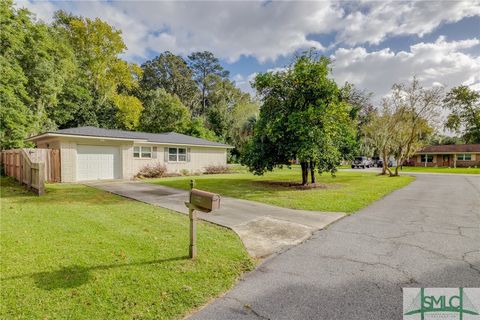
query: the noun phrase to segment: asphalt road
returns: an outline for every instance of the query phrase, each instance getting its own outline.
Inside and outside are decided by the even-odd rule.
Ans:
[[[192,316],[192,319],[286,319],[402,319],[402,287],[480,287],[480,176],[444,175],[418,175],[416,181],[355,214],[338,221],[325,230],[319,231],[308,241],[266,261],[256,270],[249,274],[232,290]]]

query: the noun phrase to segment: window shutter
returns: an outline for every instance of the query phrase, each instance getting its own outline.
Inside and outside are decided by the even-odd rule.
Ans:
[[[155,159],[157,158],[157,147],[153,147],[152,150],[152,158]]]
[[[170,148],[166,147],[164,149],[164,161],[165,163],[168,162],[169,156],[169,149]]]
[[[190,157],[191,152],[191,148],[187,148],[187,162],[190,162],[191,160],[191,155]]]

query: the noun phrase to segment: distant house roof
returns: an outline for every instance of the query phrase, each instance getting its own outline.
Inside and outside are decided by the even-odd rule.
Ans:
[[[232,148],[231,146],[224,144],[190,136],[173,132],[163,133],[151,133],[99,128],[91,126],[87,126],[83,127],[71,128],[48,132],[29,138],[28,140],[33,141],[46,137],[53,136],[70,136],[93,137],[116,139],[137,140],[142,140],[147,142],[163,144],[170,144],[193,145],[204,146],[219,147]]]
[[[439,145],[427,146],[423,148],[419,151],[416,153],[460,153],[465,152],[469,153],[478,152],[480,153],[480,144],[457,144],[453,145]]]

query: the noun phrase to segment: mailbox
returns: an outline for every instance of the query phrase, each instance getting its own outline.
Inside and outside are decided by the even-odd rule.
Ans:
[[[196,189],[192,189],[190,195],[190,204],[194,206],[196,210],[205,212],[209,212],[220,208],[220,195],[200,190]]]

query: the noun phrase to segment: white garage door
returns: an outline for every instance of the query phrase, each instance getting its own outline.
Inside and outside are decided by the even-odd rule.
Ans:
[[[77,145],[77,181],[108,179],[116,179],[121,178],[121,162],[119,148],[110,146],[81,145]]]

